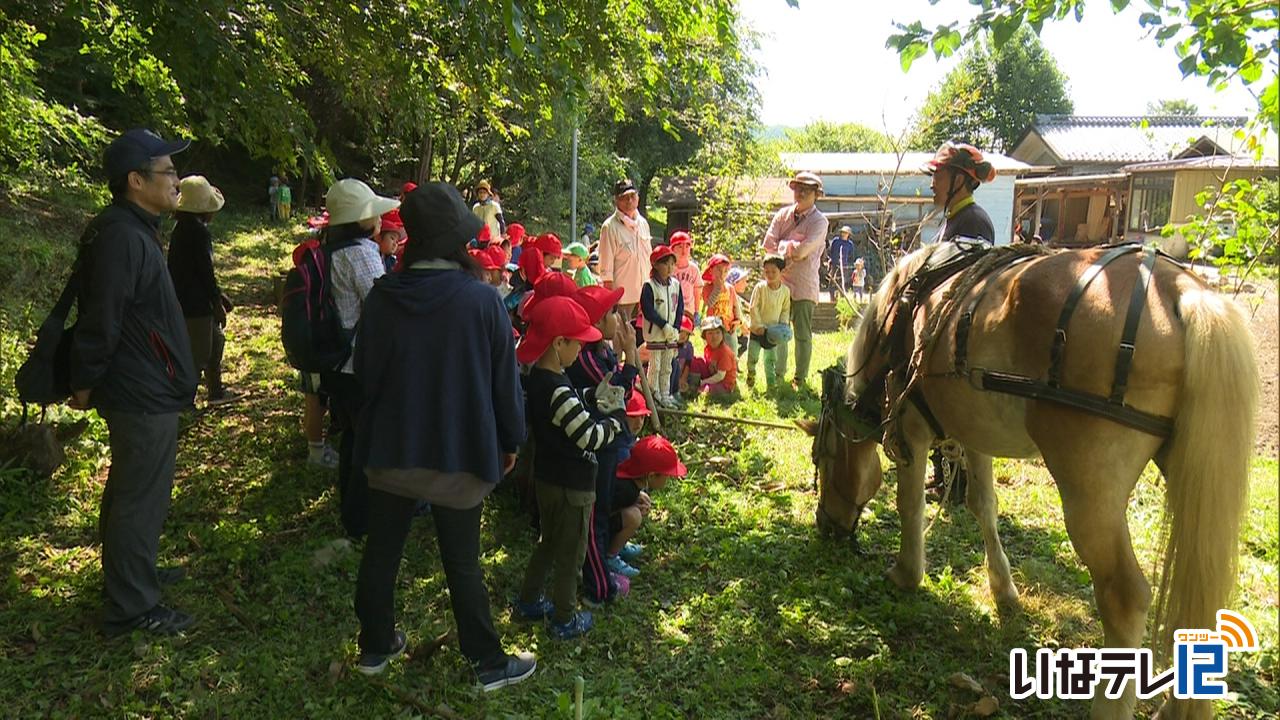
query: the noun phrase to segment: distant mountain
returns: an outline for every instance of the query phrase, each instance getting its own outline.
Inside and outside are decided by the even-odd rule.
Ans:
[[[764,140],[774,140],[783,138],[787,130],[796,129],[791,127],[783,125],[772,125],[759,128],[756,132],[757,139]]]

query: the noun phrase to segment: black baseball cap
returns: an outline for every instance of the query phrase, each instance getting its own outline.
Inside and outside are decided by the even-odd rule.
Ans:
[[[104,169],[110,181],[124,177],[130,172],[147,168],[152,159],[175,154],[181,152],[189,147],[191,141],[185,140],[167,141],[151,130],[136,128],[126,132],[114,140],[106,149],[104,155]]]
[[[622,195],[628,192],[637,191],[636,185],[629,179],[625,178],[619,180],[614,183],[614,196],[617,197]]]
[[[425,246],[428,257],[443,257],[456,248],[464,245],[476,235],[484,224],[471,210],[462,198],[457,188],[446,183],[433,182],[422,184],[406,195],[400,207],[400,215],[405,227],[410,244]]]

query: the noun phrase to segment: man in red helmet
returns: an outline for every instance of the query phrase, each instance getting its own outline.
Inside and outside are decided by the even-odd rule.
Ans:
[[[937,242],[947,241],[956,237],[981,238],[994,245],[995,239],[994,228],[988,213],[975,203],[973,192],[982,182],[990,182],[996,178],[996,171],[990,162],[985,161],[980,150],[968,144],[948,141],[940,147],[933,158],[924,165],[924,171],[932,176],[931,186],[934,204],[945,211],[945,222],[938,235]]]

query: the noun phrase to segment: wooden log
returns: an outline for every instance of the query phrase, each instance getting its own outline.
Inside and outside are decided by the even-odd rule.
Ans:
[[[798,431],[803,432],[803,429],[793,424],[787,424],[765,421],[704,413],[663,408],[657,408],[657,412],[676,416],[735,423],[755,426]]]

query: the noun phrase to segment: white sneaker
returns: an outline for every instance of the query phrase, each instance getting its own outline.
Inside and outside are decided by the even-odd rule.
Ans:
[[[308,465],[320,467],[327,469],[336,469],[339,464],[339,453],[326,443],[322,448],[310,448],[308,460]]]

